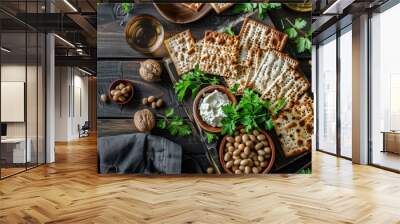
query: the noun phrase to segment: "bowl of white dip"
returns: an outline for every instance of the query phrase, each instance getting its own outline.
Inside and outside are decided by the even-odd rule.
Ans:
[[[216,133],[221,133],[222,121],[225,116],[222,107],[228,104],[236,104],[237,100],[235,96],[225,87],[220,85],[213,85],[204,88],[200,90],[195,99],[193,105],[193,110],[194,118],[196,122],[201,128],[209,132]]]

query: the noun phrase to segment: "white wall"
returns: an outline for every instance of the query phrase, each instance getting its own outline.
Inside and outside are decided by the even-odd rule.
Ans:
[[[88,78],[76,68],[68,67],[56,67],[55,107],[55,125],[56,129],[55,136],[55,141],[70,141],[79,138],[78,125],[83,125],[85,121],[88,121]]]

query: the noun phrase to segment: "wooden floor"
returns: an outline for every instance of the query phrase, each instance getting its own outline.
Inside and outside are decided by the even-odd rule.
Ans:
[[[368,166],[353,165],[348,161],[318,152],[313,154],[313,175],[275,175],[262,177],[240,178],[209,178],[205,177],[159,178],[152,178],[125,176],[101,176],[96,173],[96,144],[94,138],[88,138],[84,140],[67,144],[57,144],[56,164],[40,167],[7,179],[0,181],[0,223],[172,223],[293,223],[400,223],[400,175]]]

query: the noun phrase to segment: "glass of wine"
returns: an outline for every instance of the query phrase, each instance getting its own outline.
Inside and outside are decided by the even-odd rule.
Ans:
[[[125,29],[125,34],[127,42],[132,48],[136,50],[145,54],[154,54],[162,49],[165,34],[163,27],[159,20],[154,17],[150,15],[139,15],[132,18],[126,26]]]

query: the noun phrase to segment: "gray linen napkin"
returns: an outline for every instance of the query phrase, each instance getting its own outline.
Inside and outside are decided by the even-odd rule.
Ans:
[[[113,136],[101,137],[98,139],[99,161],[100,173],[119,173],[123,174],[128,173],[142,173],[149,174],[153,173],[160,174],[181,174],[182,152],[182,147],[179,145],[165,138],[142,133],[135,133]]]

